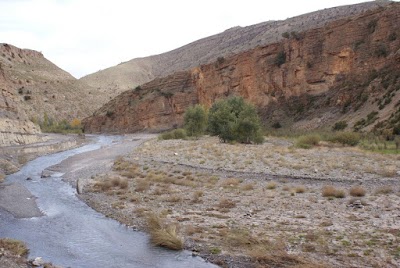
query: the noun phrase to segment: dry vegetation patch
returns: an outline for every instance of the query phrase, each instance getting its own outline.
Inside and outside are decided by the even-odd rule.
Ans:
[[[307,150],[296,149],[290,140],[269,139],[264,145],[222,144],[212,137],[197,140],[180,141],[164,140],[145,143],[128,157],[117,159],[112,173],[96,177],[91,191],[100,194],[98,201],[103,203],[102,212],[128,224],[145,230],[155,229],[158,239],[152,238],[153,244],[175,248],[181,247],[170,242],[175,235],[179,239],[178,230],[182,230],[185,237],[184,247],[198,251],[202,255],[218,261],[221,267],[233,262],[224,262],[224,256],[246,260],[244,267],[325,267],[345,267],[350,263],[357,267],[362,267],[374,261],[400,265],[396,252],[400,237],[383,230],[400,229],[400,224],[393,216],[400,213],[400,201],[399,190],[396,184],[384,185],[390,177],[379,175],[382,164],[400,166],[397,162],[385,155],[367,154],[353,148],[325,148],[321,146]],[[110,180],[114,175],[128,182],[126,188]],[[361,207],[348,205],[361,202]],[[368,175],[362,172],[369,165]],[[148,216],[150,211],[154,212],[156,216]],[[361,179],[363,186],[356,186]],[[109,204],[115,204],[110,212]],[[105,183],[105,192],[100,188]]]

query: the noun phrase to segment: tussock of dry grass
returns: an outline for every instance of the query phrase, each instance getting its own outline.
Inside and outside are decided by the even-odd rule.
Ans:
[[[254,183],[247,183],[243,185],[242,185],[241,189],[245,191],[247,191],[254,190],[255,186],[254,188]]]
[[[239,185],[240,184],[240,180],[236,178],[230,178],[223,180],[220,184],[220,186],[225,187],[223,188],[230,187],[234,187]]]
[[[277,185],[278,184],[274,181],[270,181],[272,182],[268,182],[266,186],[267,189],[271,190],[276,189]]]
[[[223,198],[219,201],[218,206],[220,208],[232,208],[236,207],[236,202],[232,200]]]
[[[298,185],[300,186],[296,186],[294,189],[295,193],[304,193],[306,191],[306,187],[302,185]]]
[[[366,191],[363,187],[359,186],[355,186],[351,188],[349,192],[351,196],[356,197],[361,197],[365,196],[366,192]]]
[[[16,256],[23,256],[27,255],[29,251],[25,244],[21,241],[13,239],[5,238],[1,239],[0,238],[0,251],[2,251],[1,249],[4,249],[2,250],[7,251]]]
[[[322,188],[322,195],[323,197],[327,197],[344,198],[346,196],[345,191],[341,189],[338,189],[331,185],[327,185]]]
[[[147,229],[150,235],[150,240],[153,245],[164,247],[173,250],[182,250],[184,245],[183,239],[178,236],[176,232],[176,225],[168,225],[164,223],[160,217],[153,213],[150,213],[146,219],[147,225]]]
[[[136,186],[135,189],[137,192],[142,192],[146,191],[150,189],[150,184],[147,180],[141,179],[142,180],[137,180]]]
[[[384,186],[380,187],[375,190],[375,194],[377,195],[382,194],[390,194],[394,192],[393,188],[390,186]]]

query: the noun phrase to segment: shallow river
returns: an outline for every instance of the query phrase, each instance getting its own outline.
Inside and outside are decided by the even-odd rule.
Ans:
[[[37,197],[38,206],[45,215],[41,217],[19,219],[4,211],[0,210],[0,237],[8,237],[25,241],[30,249],[30,259],[39,256],[45,260],[64,267],[84,268],[89,267],[155,267],[188,268],[217,267],[198,257],[192,257],[189,251],[175,252],[151,246],[147,234],[135,231],[120,224],[116,221],[108,218],[90,208],[76,197],[75,190],[68,184],[61,180],[61,174],[47,178],[41,179],[40,175],[43,169],[56,164],[73,155],[100,148],[100,146],[113,144],[118,137],[102,137],[97,138],[95,143],[84,146],[80,148],[41,157],[26,164],[19,172],[7,177],[6,182],[19,182],[29,189],[33,195]],[[30,176],[33,180],[25,180]]]

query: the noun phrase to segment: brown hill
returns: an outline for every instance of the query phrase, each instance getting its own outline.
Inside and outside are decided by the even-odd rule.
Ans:
[[[245,27],[234,27],[219,34],[208,37],[194,42],[169,52],[148,57],[135,59],[122,63],[118,65],[89,75],[80,80],[111,96],[115,96],[124,91],[150,81],[157,77],[163,77],[177,71],[186,70],[204,64],[215,61],[219,57],[225,57],[263,45],[274,43],[280,41],[283,33],[300,32],[311,29],[324,26],[326,23],[346,17],[359,14],[367,10],[387,5],[391,1],[373,1],[355,5],[337,7],[318,11],[295,17],[282,21],[269,21],[258,24]]]
[[[400,66],[400,37],[397,33],[400,25],[400,3],[391,3],[390,5],[331,22],[324,26],[299,33],[295,33],[280,42],[265,45],[228,57],[221,57],[215,62],[185,71],[178,72],[163,78],[158,78],[133,90],[126,91],[105,105],[92,116],[85,120],[85,130],[89,132],[128,132],[166,129],[182,124],[183,114],[186,108],[192,104],[199,103],[209,106],[217,99],[232,95],[240,95],[255,104],[263,115],[264,123],[268,125],[276,121],[286,126],[293,126],[303,128],[312,128],[329,126],[339,120],[346,120],[350,127],[369,130],[373,126],[391,129],[399,122],[400,79],[398,71]]]
[[[63,119],[70,120],[74,118],[82,118],[88,115],[105,102],[104,97],[98,94],[90,87],[79,81],[49,61],[39,52],[31,50],[18,48],[8,44],[0,44],[0,88],[1,92],[0,99],[0,145],[19,144],[29,143],[38,141],[38,137],[32,135],[40,132],[40,130],[32,121],[43,119],[44,115],[58,121]]]

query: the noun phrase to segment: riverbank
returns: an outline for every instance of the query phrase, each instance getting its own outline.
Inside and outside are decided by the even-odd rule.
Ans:
[[[294,148],[289,140],[270,138],[262,145],[223,144],[214,138],[207,137],[196,141],[162,141],[154,140],[148,141],[124,157],[117,158],[113,166],[85,180],[84,192],[80,197],[98,211],[123,223],[141,230],[146,230],[146,214],[155,212],[166,221],[179,227],[179,234],[185,238],[185,247],[213,262],[224,267],[251,267],[280,265],[284,267],[335,267],[340,266],[371,267],[384,264],[388,267],[399,266],[400,213],[399,162],[398,156],[368,153],[352,148],[323,146],[308,150]],[[120,186],[120,181],[127,181],[127,186]]]

